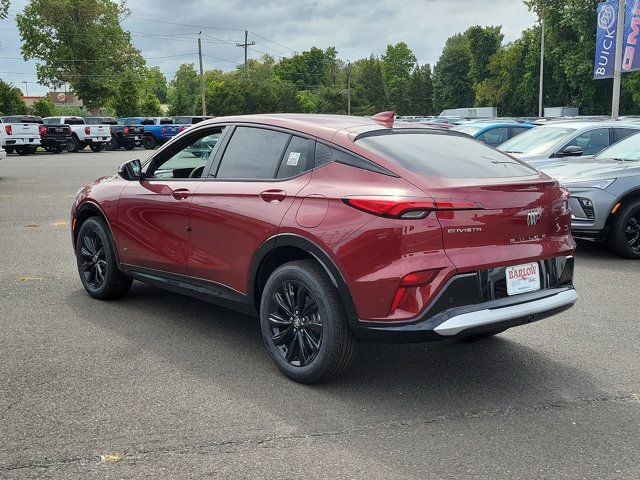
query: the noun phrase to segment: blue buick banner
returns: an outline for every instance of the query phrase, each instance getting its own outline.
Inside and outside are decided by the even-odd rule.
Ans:
[[[594,73],[594,79],[599,79],[612,78],[614,74],[614,70],[616,46],[616,36],[617,20],[618,0],[610,0],[598,5],[597,23],[596,46]],[[630,0],[633,3],[640,0]]]
[[[640,33],[640,0],[627,0],[625,11],[625,23],[623,43],[623,48],[622,71],[625,72],[640,70],[640,39],[638,38]]]

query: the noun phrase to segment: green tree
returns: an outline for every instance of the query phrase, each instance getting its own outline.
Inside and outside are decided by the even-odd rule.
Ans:
[[[464,34],[469,54],[469,77],[474,85],[483,81],[489,76],[489,66],[492,56],[497,53],[501,46],[504,36],[500,33],[501,27],[485,27],[475,26],[469,28]]]
[[[161,116],[163,115],[161,104],[159,100],[154,93],[150,91],[144,94],[140,101],[137,114],[144,116],[152,117]]]
[[[9,6],[10,8],[10,1],[8,0],[0,0],[0,20],[1,20],[7,17]]]
[[[5,115],[20,114],[24,114],[28,111],[25,103],[22,99],[22,91],[18,88],[9,83],[0,80],[0,114]]]
[[[140,104],[141,86],[140,76],[132,69],[127,69],[122,75],[109,105],[113,108],[117,117],[129,117],[139,115]]]
[[[448,38],[441,54],[433,70],[433,107],[436,114],[445,109],[469,107],[475,104],[472,82],[469,76],[470,64],[470,57],[466,39],[462,34],[457,34]]]
[[[352,63],[352,112],[357,115],[371,115],[383,111],[387,108],[387,100],[382,72],[382,68],[381,61],[372,55],[368,58],[360,59]]]
[[[145,78],[145,89],[150,91],[156,97],[160,104],[166,104],[168,101],[168,87],[166,78],[157,65],[146,70],[144,74]]]
[[[416,58],[414,54],[404,42],[400,42],[395,45],[387,45],[385,55],[382,56],[382,75],[386,94],[392,109],[397,113],[402,115],[411,113],[411,107],[409,98],[410,78],[416,62]]]
[[[198,101],[200,89],[200,82],[198,74],[195,69],[193,64],[181,64],[176,72],[169,89],[169,115],[195,115],[197,110]]]
[[[40,61],[36,68],[39,83],[58,85],[67,82],[84,103],[91,108],[102,106],[112,95],[117,85],[119,76],[128,68],[140,67],[144,63],[139,51],[131,44],[130,34],[121,28],[120,21],[127,13],[124,2],[119,4],[111,0],[68,0],[62,1],[30,0],[23,12],[16,17],[22,41],[22,54],[25,59],[36,59]]]
[[[298,90],[320,87],[327,84],[332,84],[333,79],[329,80],[332,68],[331,63],[332,58],[335,58],[335,49],[328,49],[329,55],[319,48],[314,47],[309,50],[293,56],[289,58],[283,58],[278,64],[274,66],[274,73],[281,79],[294,84]]]
[[[54,104],[46,97],[44,97],[35,101],[32,106],[31,109],[32,114],[42,117],[48,117],[55,116],[56,110]]]
[[[417,115],[431,115],[433,112],[433,88],[431,74],[431,68],[429,64],[422,66],[416,65],[411,75],[409,90],[409,95],[410,111]]]

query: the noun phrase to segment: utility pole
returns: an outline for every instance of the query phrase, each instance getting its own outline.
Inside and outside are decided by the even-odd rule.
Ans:
[[[25,85],[25,96],[27,97],[29,96],[28,91],[28,82],[26,81],[21,82]]]
[[[236,46],[245,48],[244,49],[244,70],[245,80],[249,79],[248,78],[248,68],[247,64],[248,52],[248,47],[256,44],[255,43],[254,41],[250,42],[248,42],[248,32],[249,31],[245,30],[245,39],[244,43],[236,43]]]
[[[544,113],[543,108],[543,94],[544,72],[544,60],[545,38],[545,30],[544,19],[542,18],[540,19],[541,25],[541,44],[540,67],[539,90],[539,103],[538,115],[541,119]]]
[[[203,69],[202,51],[201,42],[201,32],[199,32],[198,43],[199,65],[200,72],[201,90],[201,99],[202,115],[204,116],[206,115],[205,94],[205,87]]]
[[[347,88],[347,99],[348,115],[351,115],[351,64],[349,61],[347,68],[347,79],[348,83]]]
[[[621,85],[623,39],[625,22],[625,0],[619,0],[616,24],[616,46],[614,70],[612,102],[612,113],[611,115],[613,120],[618,120],[619,114],[620,93]]]

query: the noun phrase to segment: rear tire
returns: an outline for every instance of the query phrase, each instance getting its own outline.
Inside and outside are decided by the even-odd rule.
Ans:
[[[108,151],[114,151],[118,149],[118,142],[116,138],[112,136],[109,141],[105,144],[105,149]]]
[[[104,149],[105,145],[106,144],[98,143],[100,144],[95,143],[91,143],[90,146],[91,151],[95,152],[96,153],[100,152]]]
[[[262,296],[260,310],[261,331],[268,353],[282,373],[295,381],[308,384],[320,382],[335,378],[347,371],[354,359],[357,345],[354,335],[350,330],[344,309],[338,293],[322,268],[314,260],[301,260],[284,264],[274,271],[267,281]]]
[[[25,156],[28,155],[29,151],[28,147],[16,147],[15,151],[16,151],[17,154],[21,156]]]
[[[72,136],[67,139],[66,143],[66,147],[67,151],[71,153],[75,153],[79,151],[80,150],[82,146],[79,140],[76,136]]]
[[[14,147],[10,147],[6,146],[5,148],[4,146],[4,151],[5,150],[7,154],[14,153]]]
[[[607,242],[610,248],[619,255],[625,258],[638,260],[640,257],[640,199],[631,200],[628,204],[624,205],[613,221]]]
[[[157,142],[156,141],[154,137],[149,135],[145,135],[142,140],[142,146],[146,149],[151,149],[155,148]]]
[[[28,153],[31,154],[35,154],[37,151],[38,146],[29,146],[28,149]]]
[[[79,230],[76,242],[76,253],[78,270],[82,284],[87,292],[96,299],[105,300],[117,299],[125,295],[131,287],[133,280],[118,270],[117,264],[109,231],[104,220],[98,217],[91,217],[82,224]]]

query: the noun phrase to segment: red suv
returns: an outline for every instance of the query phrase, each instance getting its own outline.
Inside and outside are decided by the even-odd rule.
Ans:
[[[345,371],[353,359],[358,340],[417,341],[490,335],[555,314],[573,305],[578,297],[572,285],[574,242],[571,236],[567,192],[549,177],[461,133],[432,127],[394,126],[392,114],[380,114],[370,119],[344,116],[282,114],[216,118],[195,125],[158,150],[143,166],[138,159],[122,164],[117,175],[101,178],[80,190],[72,210],[72,236],[81,282],[92,297],[109,300],[126,294],[134,279],[254,314],[258,312],[266,348],[279,369],[294,380],[307,383],[325,380]]]

